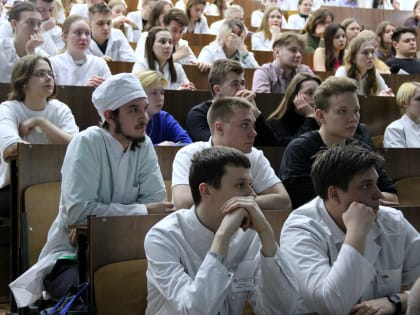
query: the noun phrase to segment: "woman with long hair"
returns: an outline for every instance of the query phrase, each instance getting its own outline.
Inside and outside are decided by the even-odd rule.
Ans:
[[[325,29],[327,25],[334,22],[334,17],[333,13],[326,8],[323,7],[313,12],[308,21],[305,27],[301,32],[303,34],[305,42],[306,42],[305,53],[312,53],[320,46],[323,39]]]
[[[89,24],[83,16],[73,15],[66,18],[62,26],[63,38],[65,45],[65,51],[61,54],[51,57],[50,59],[55,76],[57,85],[67,85],[92,86],[97,87],[107,78],[111,76],[110,70],[104,59],[87,53],[91,37]]]
[[[326,28],[324,34],[325,47],[319,47],[315,50],[313,58],[314,71],[334,71],[338,69],[343,63],[344,54],[347,40],[345,31],[343,26],[335,23],[330,23]]]
[[[385,62],[388,59],[394,56],[394,53],[392,45],[392,36],[395,29],[395,25],[389,21],[383,21],[378,24],[377,30],[376,28],[376,33],[378,37],[378,46],[376,50],[376,54],[377,58]]]
[[[187,0],[185,11],[187,17],[189,22],[186,30],[188,33],[203,34],[209,34],[209,28],[207,20],[203,13],[206,5],[206,0]]]
[[[145,56],[142,60],[138,61],[134,64],[133,71],[135,73],[139,70],[155,70],[162,74],[168,82],[167,89],[195,89],[194,84],[189,81],[181,65],[173,62],[173,58],[174,46],[172,36],[166,28],[160,27],[153,27],[149,32],[145,44]]]
[[[341,21],[340,25],[344,27],[347,39],[347,45],[349,45],[352,40],[359,34],[361,30],[361,26],[357,19],[353,17],[347,17]]]
[[[253,34],[251,40],[252,50],[272,51],[273,49],[272,45],[275,37],[280,34],[281,30],[282,19],[283,15],[280,9],[276,6],[269,6],[265,11],[260,25],[257,29],[256,33]]]
[[[29,143],[54,144],[67,144],[78,131],[73,114],[67,105],[55,99],[57,89],[52,68],[48,58],[35,55],[27,55],[17,61],[12,72],[11,91],[7,101],[0,104],[0,204],[0,217],[8,216],[8,208],[3,206],[8,202],[8,187],[10,183],[9,166],[6,160],[17,153],[17,146],[18,142]]]
[[[148,21],[143,30],[142,37],[145,33],[147,37],[147,35],[146,31],[149,31],[152,27],[159,26],[163,27],[163,17],[169,10],[173,8],[173,5],[169,2],[165,0],[161,0],[156,3],[156,4],[151,11]]]
[[[154,145],[166,145],[187,144],[193,142],[188,134],[180,125],[172,115],[162,109],[164,102],[164,89],[167,84],[166,80],[159,72],[152,70],[143,70],[135,73],[146,93],[149,103],[147,110],[149,116],[149,120],[147,125],[146,132],[151,139]]]
[[[268,121],[277,137],[279,144],[285,146],[296,137],[305,132],[318,129],[319,127],[314,117],[314,92],[321,83],[321,79],[317,76],[310,73],[297,73],[289,84],[281,101],[277,108],[268,116]]]
[[[259,8],[251,13],[251,26],[257,28],[261,27],[260,26],[265,12],[268,7],[274,6],[278,7],[278,0],[262,0]]]
[[[375,48],[373,40],[369,39],[364,36],[358,36],[351,42],[346,51],[344,58],[344,65],[339,67],[334,76],[346,76],[357,81],[358,85],[357,94],[368,96],[374,95],[385,96],[395,96],[392,92],[376,69],[375,64]]]

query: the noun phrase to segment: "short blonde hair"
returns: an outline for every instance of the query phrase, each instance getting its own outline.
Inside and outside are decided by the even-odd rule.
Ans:
[[[412,81],[413,82],[406,82],[404,83],[400,86],[396,95],[396,101],[399,106],[402,114],[406,111],[405,110],[404,106],[408,104],[418,88],[420,88],[420,83]]]
[[[134,74],[139,80],[144,89],[148,87],[157,85],[159,83],[163,85],[161,86],[166,86],[168,82],[167,82],[166,78],[162,77],[164,76],[158,72],[154,70],[139,70],[134,73]]]

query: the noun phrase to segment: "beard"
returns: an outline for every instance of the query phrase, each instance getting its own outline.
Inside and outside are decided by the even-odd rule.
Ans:
[[[132,136],[125,133],[122,129],[122,126],[118,116],[116,120],[115,118],[115,133],[124,136],[124,137],[132,142],[130,149],[134,151],[136,148],[140,148],[142,142],[144,142],[146,138],[145,134],[140,136]]]

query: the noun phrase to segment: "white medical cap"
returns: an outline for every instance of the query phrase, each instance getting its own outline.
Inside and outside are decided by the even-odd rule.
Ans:
[[[92,95],[92,101],[103,122],[105,121],[104,112],[108,110],[116,110],[129,102],[137,98],[147,97],[147,96],[139,80],[131,73],[122,73],[111,76],[107,79],[95,89]]]

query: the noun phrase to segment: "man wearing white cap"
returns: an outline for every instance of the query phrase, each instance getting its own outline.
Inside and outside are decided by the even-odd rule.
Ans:
[[[44,289],[55,298],[63,296],[70,284],[77,284],[76,248],[73,243],[75,234],[68,226],[75,224],[86,224],[87,216],[92,215],[104,216],[108,215],[140,215],[149,213],[166,211],[173,207],[171,203],[165,202],[166,192],[155,151],[152,142],[145,134],[148,118],[146,110],[148,105],[146,95],[137,78],[133,74],[124,73],[110,77],[93,92],[92,100],[103,122],[103,127],[90,127],[74,138],[68,146],[62,169],[62,178],[60,210],[50,229],[47,242],[40,255],[39,261],[20,277],[9,285],[15,297],[18,307],[27,306],[39,299]]]

